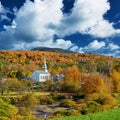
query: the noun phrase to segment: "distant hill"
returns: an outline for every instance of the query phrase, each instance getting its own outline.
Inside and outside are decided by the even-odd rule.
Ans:
[[[31,50],[35,51],[37,51],[35,50],[40,51],[50,52],[54,52],[67,53],[73,53],[75,52],[71,51],[59,48],[55,48],[45,47],[38,47]]]

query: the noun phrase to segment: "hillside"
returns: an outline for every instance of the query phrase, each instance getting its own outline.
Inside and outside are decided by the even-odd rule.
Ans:
[[[108,72],[108,68],[110,64],[112,65],[112,69],[120,69],[120,59],[107,56],[96,55],[90,54],[70,53],[69,54],[65,53],[57,52],[52,52],[34,51],[0,51],[0,76],[4,76],[8,77],[13,75],[17,73],[19,71],[21,71],[23,75],[27,76],[32,74],[33,71],[37,69],[42,69],[43,65],[43,61],[44,53],[46,54],[48,68],[49,70],[53,75],[58,73],[62,72],[63,69],[73,65],[76,65],[79,69],[81,71],[92,72],[94,71],[106,73]]]
[[[59,48],[55,48],[43,47],[38,47],[33,49],[32,50],[36,51],[34,50],[40,51],[49,52],[53,52],[66,53],[74,53],[71,51]]]

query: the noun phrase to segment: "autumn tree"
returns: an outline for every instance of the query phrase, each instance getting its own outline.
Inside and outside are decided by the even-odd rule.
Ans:
[[[105,86],[103,78],[100,74],[96,73],[92,73],[90,74],[84,74],[83,77],[81,84],[82,91],[86,94],[97,93],[103,93],[105,89]]]
[[[25,111],[30,114],[30,113],[32,109],[33,108],[39,103],[37,97],[32,93],[28,93],[24,95],[23,95],[18,104],[20,114],[26,114],[22,112],[23,108],[27,110]]]
[[[75,92],[79,90],[81,86],[80,85],[81,82],[79,69],[78,68],[78,67],[74,65],[71,67],[69,67],[64,70],[63,73],[65,76],[65,81],[62,87],[64,87],[62,89],[69,92]]]
[[[19,80],[15,79],[11,78],[13,79],[9,78],[4,82],[3,86],[4,84],[4,89],[8,91],[17,91],[17,92],[21,91],[22,86]]]
[[[114,92],[120,92],[120,73],[119,72],[114,70],[111,76],[111,77],[113,84]]]
[[[80,73],[78,67],[75,65],[71,66],[73,67],[69,67],[64,70],[65,79],[68,80],[70,81],[68,82],[75,82],[73,83],[80,82]]]

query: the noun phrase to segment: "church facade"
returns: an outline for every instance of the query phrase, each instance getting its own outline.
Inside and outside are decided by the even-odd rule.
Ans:
[[[44,57],[44,65],[43,70],[35,70],[32,75],[32,79],[36,82],[44,82],[48,80],[50,80],[51,76],[52,75],[48,72],[47,67],[46,61],[46,57]]]

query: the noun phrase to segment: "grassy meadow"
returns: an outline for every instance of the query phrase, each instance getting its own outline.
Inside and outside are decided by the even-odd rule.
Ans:
[[[76,116],[67,117],[61,118],[49,119],[52,120],[120,120],[120,108],[116,109],[114,109],[107,111],[97,113],[93,114],[84,115]]]

